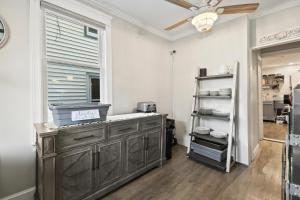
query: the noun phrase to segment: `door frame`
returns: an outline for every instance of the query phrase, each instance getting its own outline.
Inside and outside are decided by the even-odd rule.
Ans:
[[[253,47],[250,51],[250,88],[256,88],[256,92],[249,97],[253,97],[250,102],[250,111],[249,113],[250,125],[253,129],[250,132],[250,141],[249,141],[251,152],[248,152],[252,162],[255,159],[260,149],[260,144],[259,146],[260,141],[264,138],[263,133],[263,109],[262,102],[263,104],[262,97],[262,86],[260,80],[262,75],[261,56],[263,52],[270,51],[276,51],[276,49],[280,50],[281,48],[286,49],[290,49],[298,47],[299,49],[300,38],[296,38],[292,40],[281,41],[265,45]]]

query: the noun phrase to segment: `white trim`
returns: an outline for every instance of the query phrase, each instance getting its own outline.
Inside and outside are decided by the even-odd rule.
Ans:
[[[282,41],[275,42],[270,44],[260,45],[253,47],[252,46],[252,51],[254,51],[261,50],[266,48],[278,46],[291,43],[298,42],[300,41],[300,38],[295,38],[291,39]]]
[[[172,38],[170,38],[169,34],[165,32],[153,27],[148,24],[143,23],[142,21],[135,18],[109,5],[108,5],[102,1],[92,0],[76,0],[84,3],[86,3],[85,4],[96,8],[106,12],[110,14],[118,17],[137,26],[154,34],[158,36],[168,40],[172,40]]]
[[[69,61],[65,59],[57,58],[46,58],[46,62],[51,63],[55,63],[68,64],[76,66],[86,67],[95,68],[99,68],[99,64],[88,64],[83,62],[77,61]]]
[[[255,147],[252,154],[252,161],[255,160],[255,159],[259,153],[261,149],[260,147],[260,143],[258,143]]]
[[[281,143],[285,143],[285,141],[283,140],[281,140],[269,138],[264,137],[263,140],[273,142]]]
[[[30,53],[29,57],[30,75],[30,103],[31,101],[30,108],[31,112],[30,117],[30,121],[32,137],[32,144],[35,145],[35,131],[32,123],[43,122],[43,97],[42,74],[42,68],[41,66],[42,62],[41,33],[41,17],[40,0],[30,0],[29,26],[29,49]]]
[[[62,8],[66,10],[70,11],[74,13],[77,13],[83,16],[88,18],[102,23],[106,25],[110,25],[111,23],[112,17],[102,12],[84,4],[79,2],[75,0],[41,0],[44,2],[49,3]]]
[[[196,34],[202,34],[195,29],[190,29],[192,30],[188,30],[184,32],[180,33],[177,34],[171,37],[171,41],[175,41],[189,36]],[[215,27],[214,25],[214,28],[219,25],[218,23]]]
[[[263,69],[265,70],[277,68],[288,67],[296,67],[300,66],[300,63],[294,63],[296,64],[288,65],[290,64],[286,64],[282,65],[284,64],[276,65],[264,65],[264,68]]]
[[[34,199],[35,187],[30,187],[32,188],[29,188],[25,190],[11,195],[0,199],[1,200],[32,200]]]
[[[113,96],[112,87],[113,89],[112,82],[112,51],[111,32],[111,27],[110,25],[106,25],[103,36],[104,37],[103,40],[105,41],[103,45],[103,55],[105,55],[105,56],[102,60],[103,67],[100,68],[105,70],[104,71],[105,79],[101,79],[105,81],[106,82],[102,83],[106,89],[101,91],[103,91],[106,93],[100,95],[104,97],[103,102],[106,103],[112,104],[113,102]],[[110,115],[113,114],[113,105],[112,105],[109,110],[108,114]],[[100,72],[101,75],[104,72]]]
[[[263,11],[252,15],[251,16],[250,18],[253,19],[255,19],[265,16],[281,11],[292,7],[298,6],[300,5],[300,1],[288,1],[286,2],[274,7],[274,8]]]
[[[75,1],[81,2],[89,6],[94,7],[110,14],[118,17],[137,26],[154,34],[162,38],[166,39],[170,41],[175,41],[182,38],[198,33],[196,30],[192,30],[192,29],[173,35],[154,27],[149,25],[150,24],[146,24],[140,20],[135,18],[127,13],[123,12],[116,8],[103,2],[104,1],[94,0],[77,0]],[[250,14],[249,15],[250,20],[259,18],[274,13],[296,6],[300,5],[300,1],[289,1],[291,2],[286,2],[279,5],[271,9],[266,10],[258,13]],[[239,17],[234,18],[234,19],[222,22],[217,24],[218,25],[231,21]],[[46,0],[49,1],[59,1],[57,0]]]

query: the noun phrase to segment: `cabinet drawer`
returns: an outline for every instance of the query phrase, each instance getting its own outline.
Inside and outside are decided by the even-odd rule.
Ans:
[[[161,125],[161,119],[159,118],[154,118],[156,119],[151,119],[146,121],[142,121],[141,124],[142,130],[146,130],[160,127]]]
[[[93,127],[89,127],[79,128],[79,127],[67,129],[60,131],[58,135],[57,136],[57,149],[60,150],[66,148],[93,142],[100,142],[105,140],[106,138],[106,127],[104,126],[91,126]]]
[[[109,134],[109,137],[116,137],[127,134],[134,133],[138,132],[138,122],[136,121],[128,121],[130,122],[126,122],[120,123],[112,124]]]

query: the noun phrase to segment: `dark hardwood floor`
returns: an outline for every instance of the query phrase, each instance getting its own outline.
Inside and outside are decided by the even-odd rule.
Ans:
[[[173,149],[173,158],[165,165],[161,168],[157,168],[144,175],[106,196],[103,200],[194,200],[279,200],[281,193],[281,156],[282,144],[266,141],[261,141],[261,150],[255,160],[249,168],[241,165],[237,165],[230,174],[223,173],[192,161],[186,158],[186,148],[178,145]]]
[[[264,127],[264,138],[266,138],[278,140],[284,141],[288,130],[288,125],[286,124],[277,124],[273,122],[265,122],[263,123]]]

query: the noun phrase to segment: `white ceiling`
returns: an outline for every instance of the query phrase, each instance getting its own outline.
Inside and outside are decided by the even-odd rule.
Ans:
[[[292,65],[292,66],[296,65],[300,65],[300,48],[296,48],[298,49],[293,49],[275,52],[272,53],[262,54],[262,67],[265,68],[278,67]]]
[[[106,11],[109,10],[113,11],[126,18],[132,19],[140,25],[142,25],[151,31],[166,37],[173,38],[177,38],[179,37],[195,31],[194,27],[189,23],[171,31],[164,31],[164,28],[175,23],[176,22],[191,16],[192,12],[188,10],[172,4],[163,0],[82,0],[82,1],[96,4]],[[261,4],[255,14],[258,15],[262,15],[262,14],[272,10],[277,10],[281,8],[287,7],[286,5],[290,4],[290,6],[294,5],[296,2],[300,2],[299,0],[232,0],[223,0],[219,6],[233,5],[238,4],[253,3],[257,2]],[[223,15],[218,19],[217,24],[219,24],[237,17],[241,16],[241,14],[237,14],[233,15]]]

